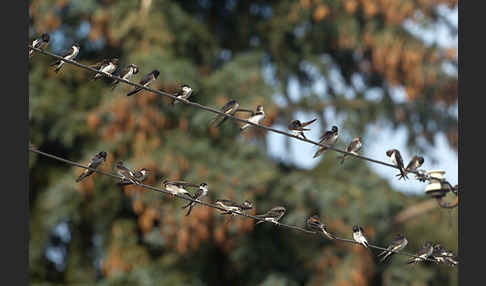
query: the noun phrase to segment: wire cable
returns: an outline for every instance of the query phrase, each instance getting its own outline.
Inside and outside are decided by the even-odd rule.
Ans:
[[[168,97],[188,105],[214,113],[224,116],[237,121],[244,122],[262,129],[296,139],[322,147],[326,147],[331,150],[364,160],[390,167],[397,169],[399,169],[398,167],[392,164],[388,163],[364,156],[342,150],[329,145],[313,141],[293,134],[269,127],[251,122],[247,120],[228,114],[216,109],[186,100],[181,99],[169,93],[160,90],[156,90],[124,79],[114,75],[102,72],[73,60],[65,59],[63,57],[50,52],[33,47],[30,44],[28,47],[36,52],[62,60],[65,62],[90,71],[101,74],[124,83],[130,85],[146,90],[155,94]],[[423,177],[424,175],[415,170],[407,170],[407,173],[413,173]],[[429,180],[427,176],[424,179]]]
[[[97,173],[108,176],[113,178],[122,179],[121,176],[106,172],[93,168],[89,167],[73,161],[51,154],[44,152],[32,147],[29,147],[29,151],[36,153],[43,156],[47,157],[81,168],[88,169]],[[173,194],[166,190],[157,188],[152,186],[140,183],[138,186],[154,191],[171,195],[181,199],[194,202],[211,208],[216,209],[227,212],[228,210],[217,205],[198,200],[192,198],[177,194]],[[294,230],[308,234],[313,235],[318,235],[322,237],[319,232],[311,231],[298,226],[284,224],[279,222],[277,225],[285,228]],[[401,252],[390,250],[386,248],[377,245],[369,244],[369,247],[380,250],[392,252],[396,254],[407,256],[415,258],[420,258],[419,256],[405,252]],[[235,211],[230,212],[240,216],[241,216],[264,222],[271,223],[261,218],[241,212]],[[349,243],[360,244],[353,240],[334,236],[335,240]],[[438,262],[433,259],[427,258],[426,261]]]

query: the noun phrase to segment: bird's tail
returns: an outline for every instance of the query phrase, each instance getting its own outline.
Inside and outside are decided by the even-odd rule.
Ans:
[[[34,50],[29,50],[29,58],[31,58],[33,56],[34,52]]]
[[[185,215],[185,216],[189,216],[192,210],[193,206],[194,205],[190,205],[188,210],[186,214]]]
[[[341,155],[343,156],[338,156],[337,159],[342,161],[340,161],[341,166],[344,162],[346,155]]]
[[[242,132],[247,129],[247,128],[251,125],[247,123],[241,127],[240,128],[240,132]]]
[[[404,179],[404,180],[408,179],[407,173],[405,169],[404,168],[400,168],[399,181],[400,179]]]
[[[141,90],[141,88],[137,88],[127,94],[126,95],[126,96],[130,96],[137,93]]]
[[[327,148],[328,147],[322,147],[314,154],[313,158],[315,158],[321,155]]]
[[[380,260],[380,262],[384,262],[387,258],[393,254],[393,252],[389,252],[389,250]]]
[[[79,182],[90,175],[91,174],[90,170],[87,170],[87,172],[83,172],[76,180],[77,184]]]

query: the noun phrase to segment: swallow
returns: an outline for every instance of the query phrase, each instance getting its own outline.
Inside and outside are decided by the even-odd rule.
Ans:
[[[358,155],[358,152],[361,150],[362,146],[362,138],[359,136],[354,138],[353,139],[348,146],[347,145],[346,151],[356,155]],[[343,154],[343,155],[338,157],[338,159],[341,159],[341,162],[339,163],[343,164],[345,159],[345,157],[349,154]]]
[[[48,46],[50,39],[50,37],[48,33],[43,33],[40,38],[33,40],[31,44],[32,47],[40,49],[44,49]],[[34,50],[30,49],[29,50],[29,58],[31,58],[34,54]]]
[[[401,177],[398,179],[408,179],[408,176],[407,176],[402,157],[397,149],[391,149],[387,151],[386,150],[386,155],[391,158],[391,159],[395,165],[399,168],[400,172],[399,176]]]
[[[307,122],[302,122],[298,120],[293,120],[288,124],[288,128],[294,136],[302,136],[303,139],[307,139],[304,134],[304,131],[308,131],[311,130],[307,128],[303,128],[311,124],[317,120],[317,118]]]
[[[118,76],[125,80],[129,81],[132,76],[138,73],[139,69],[137,65],[133,64],[130,64],[121,71]],[[119,82],[120,81],[115,79],[112,84],[113,84],[112,90],[115,89],[115,88]]]
[[[233,115],[238,111],[239,105],[235,100],[231,100],[225,104],[221,109],[221,113],[222,112],[229,115]],[[216,124],[216,128],[222,125],[228,118],[228,117],[222,115],[218,115],[213,119],[212,119],[209,125],[212,126],[210,125]]]
[[[332,240],[336,239],[335,238],[331,233],[329,233],[325,224],[321,223],[318,216],[317,215],[313,215],[307,219],[306,224],[308,228],[314,231],[322,232],[325,236]]]
[[[409,163],[406,168],[406,170],[412,170],[412,171],[416,170],[420,167],[421,167],[424,162],[424,158],[420,156],[416,156],[416,154]]]
[[[250,112],[251,114],[249,118],[247,120],[253,123],[258,124],[265,118],[265,114],[264,112],[263,105],[258,105],[256,109],[256,112],[254,112],[250,110],[242,109],[238,109],[238,111],[243,111]],[[240,127],[240,131],[243,131],[248,128],[252,126],[251,124],[247,123]]]
[[[192,198],[195,200],[199,200],[203,197],[207,195],[208,191],[208,185],[205,183],[201,183],[199,186],[199,188]],[[186,216],[188,216],[192,210],[192,207],[197,203],[193,201],[190,201],[188,204],[181,208],[184,209],[189,207],[189,208],[186,214]]]
[[[88,167],[95,169],[102,163],[106,161],[106,158],[107,154],[105,151],[101,151],[92,158],[90,163],[89,163]],[[94,171],[89,169],[85,169],[76,180],[76,182],[80,182],[80,181],[94,173]]]
[[[192,198],[191,194],[184,188],[187,187],[199,187],[199,185],[194,184],[182,181],[174,181],[164,180],[162,183],[162,187],[169,192],[174,196],[177,194],[178,195],[186,195]]]
[[[338,127],[336,126],[332,126],[331,130],[325,132],[321,137],[319,142],[320,144],[324,144],[329,146],[333,146],[336,143],[339,136],[338,131]],[[325,146],[321,146],[318,151],[314,154],[313,158],[315,158],[319,156],[325,151],[329,148]]]
[[[279,224],[279,220],[283,217],[286,211],[285,207],[279,206],[278,206],[271,209],[264,214],[260,215],[256,215],[256,217],[262,219],[255,223],[257,224],[261,223],[265,221],[268,221],[278,225]]]
[[[438,243],[436,243],[433,247],[433,251],[431,255],[430,255],[432,259],[434,259],[436,263],[442,263],[447,264],[451,266],[454,266],[458,264],[457,259],[454,254],[450,251],[449,251],[444,248]]]
[[[385,255],[381,258],[380,262],[382,262],[386,260],[386,258],[394,254],[395,253],[391,251],[393,251],[397,252],[405,248],[409,241],[405,238],[404,234],[400,233],[395,238],[387,248],[387,250],[379,254],[378,257]]]
[[[142,183],[149,176],[150,170],[146,168],[143,168],[134,172],[133,171],[133,176],[138,182]],[[123,186],[132,184],[132,182],[128,179],[121,179],[118,183],[118,185],[122,185]]]
[[[146,75],[140,80],[139,84],[145,86],[143,87],[148,87],[152,82],[156,80],[160,73],[158,70],[153,70],[153,71]],[[143,88],[137,87],[132,91],[130,92],[125,96],[130,96],[135,94],[139,92]]]
[[[445,257],[445,263],[450,266],[457,266],[459,262],[457,256],[449,256],[451,257],[447,256],[449,257]]]
[[[412,257],[407,263],[407,264],[416,263],[422,262],[427,260],[433,253],[434,249],[433,243],[427,240],[417,254],[414,254],[418,257]]]
[[[361,244],[365,247],[368,248],[369,246],[369,244],[366,238],[364,231],[360,226],[356,225],[354,225],[353,228],[353,239],[357,242]]]
[[[118,68],[119,64],[119,60],[118,58],[114,58],[110,60],[106,59],[99,63],[93,66],[96,69],[101,72],[108,73],[106,74],[111,74]],[[102,78],[104,74],[96,73],[92,79],[92,80],[96,80]]]
[[[80,46],[77,44],[73,44],[73,45],[68,52],[65,53],[62,57],[67,60],[72,60],[78,55],[80,50]],[[61,60],[57,60],[57,61],[51,64],[50,66],[56,66],[55,70],[57,74],[57,72],[61,69],[65,62],[66,61]]]
[[[182,86],[181,84],[180,90],[173,95],[177,97],[178,98],[183,100],[183,101],[187,102],[189,97],[191,96],[193,91],[192,88],[185,84],[183,84]],[[174,105],[178,102],[177,101],[176,99],[172,99],[172,105]]]
[[[131,170],[124,166],[123,162],[122,161],[118,161],[115,166],[117,171],[120,176],[122,176],[121,181],[125,181],[125,180],[130,182],[133,184],[138,185],[139,183],[135,177],[133,172]]]
[[[236,216],[236,215],[235,211],[240,212],[251,209],[254,205],[252,203],[246,200],[241,204],[235,202],[230,200],[222,199],[224,200],[217,200],[216,199],[215,204],[220,206],[226,210],[226,212],[222,212],[221,215],[230,214],[234,216]]]

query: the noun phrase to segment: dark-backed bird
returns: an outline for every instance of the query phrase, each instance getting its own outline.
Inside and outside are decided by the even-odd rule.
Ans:
[[[228,214],[232,214],[233,216],[237,216],[236,215],[235,211],[240,212],[251,209],[254,205],[252,203],[246,200],[241,204],[235,202],[230,200],[223,199],[221,200],[216,200],[214,204],[218,205],[226,210],[226,212],[222,212],[221,214],[223,215]]]
[[[386,150],[386,155],[391,158],[392,162],[399,168],[400,172],[399,176],[401,177],[398,179],[408,179],[408,176],[407,176],[402,157],[400,153],[397,149],[391,149],[387,151]]]
[[[329,146],[333,146],[336,143],[339,136],[338,131],[338,127],[336,126],[332,126],[331,130],[325,132],[321,137],[319,142],[320,144],[324,144]],[[321,146],[315,154],[314,154],[313,158],[315,158],[319,156],[323,153],[329,148],[325,146]]]
[[[184,85],[181,85],[180,90],[175,93],[174,96],[177,96],[175,97],[181,99],[186,102],[187,102],[193,91],[191,87],[186,84],[182,84]],[[171,99],[172,101],[172,105],[174,105],[179,101],[175,99]]]
[[[278,224],[280,219],[282,218],[286,211],[285,207],[281,206],[278,206],[271,209],[266,213],[261,215],[256,215],[256,217],[262,219],[255,223],[257,224],[261,223],[265,221],[271,222],[275,224]]]
[[[348,146],[347,145],[346,151],[356,155],[358,155],[358,152],[361,150],[362,146],[362,138],[359,136],[354,138],[353,139]],[[343,154],[343,155],[338,157],[338,159],[341,159],[341,162],[339,163],[343,164],[345,159],[345,157],[349,154]]]
[[[101,62],[92,67],[99,71],[104,73],[111,74],[118,68],[119,64],[119,59],[117,58],[114,58],[110,59],[105,59]],[[101,78],[106,75],[100,73],[96,73],[92,79],[96,80]]]
[[[256,108],[256,112],[254,112],[250,110],[242,109],[237,110],[240,111],[246,111],[251,113],[250,117],[247,120],[255,124],[260,124],[260,123],[265,117],[264,108],[263,110],[263,105],[258,105]],[[240,131],[244,131],[246,129],[250,127],[252,127],[252,125],[248,123],[247,123],[240,127]]]
[[[73,45],[68,52],[65,53],[62,57],[67,60],[72,60],[78,55],[80,50],[80,46],[77,44],[73,44]],[[61,60],[57,60],[57,61],[51,64],[50,66],[56,66],[55,71],[56,73],[59,72],[63,65],[64,65],[65,61]]]
[[[43,33],[40,38],[36,39],[33,40],[31,44],[34,48],[42,49],[42,50],[46,48],[48,46],[50,39],[50,37],[48,33]],[[29,49],[29,58],[31,58],[34,54],[35,51],[33,49]]]
[[[198,200],[202,199],[203,197],[207,195],[208,191],[208,187],[207,183],[201,183],[199,186],[199,188],[196,193],[192,196],[193,199]],[[182,208],[182,209],[189,208],[186,214],[186,216],[190,215],[191,212],[193,207],[196,203],[192,201],[191,200],[188,204],[183,207]]]
[[[115,167],[119,175],[122,176],[121,181],[127,180],[133,184],[138,185],[139,183],[135,177],[133,172],[131,170],[124,166],[123,162],[122,161],[118,161]]]
[[[158,70],[153,70],[153,71],[146,75],[140,80],[139,84],[145,87],[148,87],[152,82],[156,80],[160,73]],[[143,89],[139,87],[135,87],[133,91],[129,92],[126,96],[130,96],[135,94],[142,90]]]
[[[92,158],[90,163],[89,163],[88,167],[95,169],[102,163],[106,161],[107,154],[105,151],[101,151]],[[76,180],[76,182],[80,182],[80,181],[94,173],[94,171],[89,169],[85,169]]]
[[[319,218],[317,215],[313,215],[306,220],[306,224],[308,228],[314,231],[322,232],[325,236],[332,240],[335,239],[334,235],[331,234],[327,229],[326,225],[323,223],[321,223]]]
[[[379,254],[378,257],[385,255],[381,258],[380,262],[381,262],[385,261],[387,257],[389,257],[395,253],[391,251],[393,251],[397,252],[405,248],[408,243],[408,241],[405,237],[403,233],[399,233],[401,234],[398,234],[387,248],[387,250]]]
[[[429,241],[426,241],[420,250],[415,255],[418,257],[411,257],[407,263],[409,264],[413,263],[417,263],[422,262],[428,259],[432,254],[434,250],[433,243]]]
[[[139,69],[137,65],[133,64],[130,64],[121,71],[118,75],[120,77],[125,80],[129,81],[132,76],[138,73]],[[112,84],[113,84],[112,90],[116,88],[119,82],[120,81],[115,79]]]
[[[239,105],[236,100],[231,100],[225,104],[221,109],[221,113],[222,112],[229,115],[233,115],[238,111]],[[214,125],[215,123],[217,128],[222,125],[222,124],[229,118],[220,114],[213,118],[209,124],[210,125]]]
[[[133,171],[133,175],[136,180],[141,183],[147,179],[145,178],[148,178],[150,171],[150,170],[146,168],[143,168],[134,172]],[[133,184],[130,180],[123,178],[125,179],[121,179],[118,183],[118,185],[122,185],[123,186]]]
[[[354,225],[353,228],[353,239],[357,242],[361,244],[365,247],[368,248],[369,246],[369,244],[366,238],[363,228],[358,225]]]
[[[311,124],[317,120],[318,119],[314,119],[307,122],[302,122],[298,120],[293,120],[288,124],[288,128],[291,132],[292,134],[296,136],[300,136],[305,139],[307,139],[304,134],[304,131],[308,131],[312,129],[307,128],[303,128]]]

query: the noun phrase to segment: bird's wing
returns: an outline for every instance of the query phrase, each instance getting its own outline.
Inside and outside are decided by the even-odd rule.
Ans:
[[[251,110],[238,108],[235,113],[240,112],[245,112],[250,113],[250,116],[253,116],[255,113],[255,111]]]
[[[314,119],[310,121],[301,123],[301,126],[304,127],[311,124],[317,120],[317,118]]]
[[[168,181],[169,184],[178,185],[176,186],[191,187],[199,187],[199,185],[188,182],[182,181]]]

